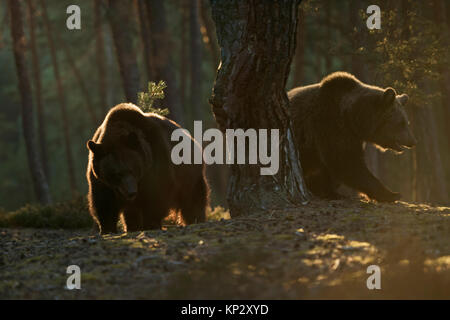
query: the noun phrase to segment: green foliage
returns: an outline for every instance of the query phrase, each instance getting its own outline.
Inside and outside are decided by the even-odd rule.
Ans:
[[[84,197],[70,201],[46,206],[35,204],[28,204],[18,210],[11,212],[6,212],[0,211],[0,227],[15,227],[38,228],[67,229],[79,229],[92,227],[93,223],[88,211],[87,203]]]
[[[162,109],[153,107],[154,102],[159,99],[164,99],[165,95],[164,90],[167,86],[165,82],[161,80],[157,83],[150,81],[148,84],[148,92],[138,92],[138,106],[145,112],[149,112],[158,114],[162,116],[166,116],[169,114],[169,110],[166,108]]]

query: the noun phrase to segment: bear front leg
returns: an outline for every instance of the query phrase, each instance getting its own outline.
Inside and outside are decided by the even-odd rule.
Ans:
[[[200,178],[193,188],[190,194],[188,193],[184,195],[182,202],[180,206],[182,216],[185,223],[189,225],[189,224],[205,222],[206,220],[206,208],[208,201],[208,186],[204,178]],[[181,192],[185,193],[187,191],[183,190]]]
[[[132,206],[125,208],[124,213],[123,211],[124,216],[126,232],[131,232],[143,230],[143,223],[142,212],[140,208],[134,208]]]
[[[96,181],[92,181],[89,191],[88,197],[90,205],[89,206],[90,212],[93,217],[97,222],[100,230],[100,234],[113,233],[117,233],[117,225],[120,209],[113,191],[107,187]]]
[[[335,182],[331,176],[325,168],[317,169],[317,170],[311,174],[305,176],[305,181],[308,188],[313,194],[319,197],[332,200],[342,199],[343,197],[336,192],[336,191],[339,186],[339,184]]]
[[[363,160],[359,160],[348,163],[344,167],[340,169],[339,173],[342,178],[342,181],[350,187],[355,189],[366,194],[367,196],[380,202],[393,202],[400,199],[401,197],[400,193],[394,192],[391,191],[382,184],[370,171]]]

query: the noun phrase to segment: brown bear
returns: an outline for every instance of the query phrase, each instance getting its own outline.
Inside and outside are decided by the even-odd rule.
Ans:
[[[335,191],[342,184],[365,194],[370,198],[382,202],[392,202],[401,198],[401,194],[388,190],[369,170],[365,162],[364,153],[365,143],[371,143],[382,149],[390,149],[400,153],[405,148],[411,148],[416,144],[404,107],[408,99],[407,94],[397,95],[394,89],[390,88],[385,89],[365,84],[360,81],[351,74],[343,72],[336,72],[325,77],[320,83],[292,89],[288,93],[294,128],[294,134],[302,165],[306,184],[310,191],[315,195],[326,198],[341,198]]]
[[[133,104],[123,103],[112,108],[101,125],[96,131],[92,139],[88,141],[89,159],[87,170],[89,189],[88,197],[90,214],[97,223],[101,233],[116,233],[119,216],[122,215],[127,232],[159,228],[163,219],[168,216],[171,210],[180,211],[184,222],[188,224],[205,221],[205,210],[208,203],[209,192],[203,164],[173,164],[171,160],[171,150],[174,144],[170,138],[173,131],[180,128],[178,124],[164,117],[151,113],[145,113]],[[189,135],[194,149],[200,147]]]

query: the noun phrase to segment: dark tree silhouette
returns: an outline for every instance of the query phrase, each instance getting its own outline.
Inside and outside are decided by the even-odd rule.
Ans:
[[[204,113],[202,109],[203,104],[200,98],[201,96],[201,81],[202,77],[201,73],[202,51],[200,27],[199,14],[198,1],[194,0],[189,1],[190,41],[190,59],[191,63],[190,78],[190,107],[193,112],[194,120],[202,120]]]
[[[285,87],[295,46],[298,6],[300,1],[295,0],[285,1],[279,0],[269,1],[261,0],[249,1],[233,0],[227,1],[211,0],[213,18],[216,24],[218,41],[222,51],[222,59],[210,102],[217,122],[222,131],[228,128],[254,128],[279,129],[280,136],[279,147],[279,171],[275,176],[260,175],[259,165],[232,165],[228,193],[228,201],[232,216],[242,215],[254,210],[286,206],[289,202],[296,203],[308,200],[309,196],[305,186],[298,154],[294,146],[294,140]]]
[[[116,55],[124,89],[125,96],[128,102],[136,103],[140,86],[139,73],[135,51],[133,48],[132,35],[133,26],[131,2],[120,0],[109,0],[109,10],[108,14],[114,43],[116,51]]]
[[[106,0],[94,0],[94,25],[95,33],[96,55],[96,62],[98,70],[98,83],[99,89],[98,91],[101,110],[105,113],[109,108],[107,104],[106,77],[106,71],[105,60],[106,58],[105,51],[104,34],[102,26],[102,7]]]
[[[39,54],[36,42],[36,25],[35,16],[36,8],[33,0],[27,0],[27,4],[29,21],[30,45],[32,57],[32,72],[35,89],[35,91],[37,110],[38,136],[39,149],[43,168],[46,178],[49,179],[50,175],[47,146],[46,122],[44,112],[44,105],[42,99],[42,93],[41,72],[39,60]]]
[[[293,87],[301,86],[305,84],[303,83],[304,79],[305,49],[305,25],[306,27],[303,7],[299,6],[298,21],[297,27],[296,44],[295,56],[294,57],[295,65],[293,81]]]
[[[163,106],[168,108],[170,112],[169,117],[181,124],[184,124],[184,113],[181,104],[181,100],[176,81],[175,73],[173,69],[172,54],[172,46],[170,37],[167,26],[165,5],[164,1],[152,0],[146,0],[147,10],[147,14],[149,23],[151,43],[151,57],[150,62],[153,70],[152,77],[153,81],[165,80],[167,86],[165,93],[165,98],[160,102]]]
[[[212,61],[214,69],[216,69],[220,61],[220,50],[218,45],[217,40],[214,22],[212,19],[210,10],[209,1],[207,0],[198,0],[199,2],[200,18],[201,28],[200,28],[202,35],[203,40],[212,57]]]
[[[42,14],[47,34],[47,38],[49,46],[53,68],[54,75],[56,80],[58,101],[61,111],[61,117],[64,139],[64,143],[67,165],[69,179],[72,195],[77,194],[77,187],[75,175],[74,163],[71,145],[70,129],[67,110],[65,93],[60,73],[59,64],[55,44],[53,33],[49,19],[45,0],[41,0]]]
[[[27,158],[33,184],[34,191],[39,202],[47,205],[51,202],[48,184],[42,166],[36,145],[33,118],[33,111],[32,92],[25,59],[26,43],[23,27],[21,8],[21,2],[14,0],[9,0],[9,4],[11,24],[11,32],[13,43],[13,49],[18,79],[19,88],[21,99],[22,122],[24,138],[26,144]]]

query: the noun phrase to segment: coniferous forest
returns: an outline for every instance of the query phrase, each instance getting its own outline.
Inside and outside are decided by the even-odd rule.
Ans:
[[[1,0],[0,13],[0,299],[449,299],[450,265],[450,0],[357,1],[345,0]],[[172,132],[180,126],[191,133],[181,159],[200,159],[198,163],[174,162],[175,143]],[[246,130],[242,149],[227,150],[229,130]],[[67,268],[73,264],[81,269],[81,289],[70,290]],[[382,289],[370,284],[368,267],[374,265],[382,271]],[[262,148],[260,137],[267,132],[269,143]]]

